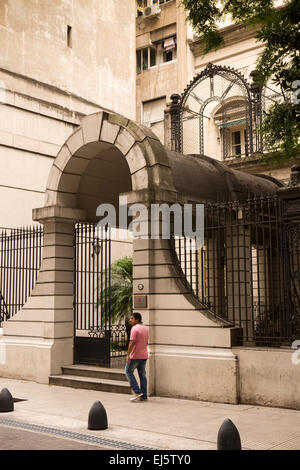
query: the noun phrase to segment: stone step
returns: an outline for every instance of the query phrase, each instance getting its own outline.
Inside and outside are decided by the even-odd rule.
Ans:
[[[124,369],[107,368],[95,366],[83,365],[75,365],[65,366],[62,369],[63,374],[77,376],[93,378],[113,380],[128,382],[124,371]]]
[[[93,390],[100,391],[117,393],[130,394],[131,390],[129,384],[123,381],[115,380],[111,380],[100,378],[61,374],[62,375],[54,375],[49,377],[49,385],[55,385],[76,388]]]

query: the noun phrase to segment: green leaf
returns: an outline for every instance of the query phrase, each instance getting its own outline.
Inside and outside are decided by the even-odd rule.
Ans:
[[[102,291],[99,292],[98,301],[98,305],[105,304],[108,300],[110,294],[111,317],[111,321],[120,323],[128,317],[132,311],[132,299],[133,277],[133,265],[131,257],[126,257],[119,259],[112,263],[110,269],[110,293],[109,290],[109,286],[103,287]],[[109,271],[107,270],[103,272],[103,276],[109,276]],[[99,284],[101,284],[100,280]]]

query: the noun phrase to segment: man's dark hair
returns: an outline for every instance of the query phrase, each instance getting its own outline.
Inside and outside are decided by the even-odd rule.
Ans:
[[[142,315],[138,312],[134,312],[130,315],[132,316],[141,323],[142,323]]]

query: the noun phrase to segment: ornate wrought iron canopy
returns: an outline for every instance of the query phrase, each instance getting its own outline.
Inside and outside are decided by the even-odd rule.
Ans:
[[[191,153],[208,155],[220,159],[225,159],[232,156],[251,155],[256,152],[262,152],[263,144],[258,129],[262,119],[262,112],[265,98],[262,87],[254,83],[250,84],[239,71],[229,67],[209,63],[206,68],[191,81],[181,96],[176,94],[171,96],[172,149],[185,154]]]

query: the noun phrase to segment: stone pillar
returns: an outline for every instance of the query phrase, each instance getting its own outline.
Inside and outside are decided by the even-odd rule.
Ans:
[[[180,132],[179,111],[179,107],[180,95],[176,94],[172,94],[170,98],[171,98],[172,103],[170,105],[171,127],[171,150],[178,152],[182,151],[182,149],[180,149]]]
[[[164,147],[170,150],[172,149],[172,144],[171,125],[172,127],[171,118],[171,103],[167,103],[166,109],[164,111]]]
[[[300,164],[291,167],[291,173],[290,180],[287,187],[278,189],[278,197],[284,202],[283,209],[283,218],[285,222],[283,254],[283,290],[285,309],[286,314],[288,319],[293,318],[299,318],[300,277]],[[284,333],[288,336],[295,333],[299,336],[300,330],[299,319],[297,326],[291,327],[289,319],[287,329]],[[297,328],[293,333],[289,328]]]
[[[225,287],[224,264],[224,233],[219,229],[209,230],[209,236],[206,242],[206,266],[204,266],[204,273],[207,269],[207,277],[206,281],[208,298],[210,299],[211,306],[218,315],[224,317],[225,305]],[[202,272],[201,264],[198,269]]]
[[[251,239],[250,230],[242,225],[240,231],[238,226],[229,227],[226,231],[226,254],[227,300],[228,320],[240,325],[243,330],[244,337],[253,338],[252,310],[252,305],[251,288],[252,282],[251,275],[252,271],[251,260]]]
[[[74,250],[73,246],[74,226],[76,222],[84,220],[86,214],[81,210],[53,206],[33,210],[33,218],[44,225],[44,239],[43,258],[36,284],[28,300],[18,313],[3,325],[3,336],[2,341],[5,348],[5,363],[0,365],[0,375],[17,378],[32,380],[43,383],[47,383],[51,374],[61,373],[61,366],[73,363],[73,341],[74,325],[73,302],[73,280]]]
[[[296,221],[300,221],[300,164],[292,166],[291,171],[290,180],[287,187],[285,187],[278,189],[278,195],[280,199],[286,202],[285,218],[291,220]]]
[[[150,354],[148,364],[149,393],[153,395],[180,397],[235,403],[238,401],[237,377],[237,359],[231,349],[232,341],[232,335],[236,332],[226,322],[216,318],[208,311],[204,310],[201,305],[188,289],[183,280],[177,268],[176,261],[173,257],[169,239],[163,239],[160,235],[158,239],[136,239],[133,243],[133,296],[146,296],[146,306],[141,308],[134,308],[142,314],[145,325],[149,327],[149,350]],[[175,202],[183,202],[175,193],[157,190],[155,195],[149,193],[143,195],[148,206],[148,201],[171,204]],[[128,195],[128,203],[143,202],[143,199],[132,193]]]

